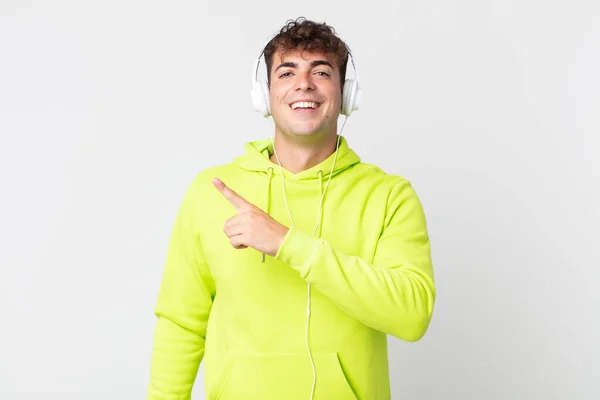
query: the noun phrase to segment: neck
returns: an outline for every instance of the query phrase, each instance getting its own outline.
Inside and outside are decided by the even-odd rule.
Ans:
[[[335,152],[338,139],[336,133],[325,136],[293,136],[293,137],[276,132],[274,140],[277,153],[277,157],[273,153],[270,157],[270,161],[278,165],[278,157],[282,167],[295,174],[311,168],[325,160]]]

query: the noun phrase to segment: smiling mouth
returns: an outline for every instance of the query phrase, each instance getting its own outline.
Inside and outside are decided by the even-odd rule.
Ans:
[[[290,107],[294,110],[313,110],[319,107],[321,103],[313,102],[307,102],[301,101],[303,102],[297,102],[290,104]]]

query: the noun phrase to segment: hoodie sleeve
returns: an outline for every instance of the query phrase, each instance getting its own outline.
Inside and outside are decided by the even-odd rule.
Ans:
[[[331,299],[340,309],[369,327],[412,343],[422,338],[427,330],[431,319],[436,295],[430,249],[425,216],[420,201],[411,184],[404,179],[391,190],[384,226],[378,241],[372,264],[359,257],[345,254],[334,248],[325,239],[313,237],[295,228],[290,229],[275,257],[299,272],[301,277],[321,293]],[[341,236],[354,233],[340,232]]]
[[[197,210],[200,205],[197,185],[194,181],[188,189],[178,212],[170,238],[162,280],[155,309],[157,319],[154,335],[148,392],[148,400],[178,400],[189,399],[199,366],[204,356],[206,330],[209,313],[215,293],[215,285],[208,267],[204,259],[196,221]]]

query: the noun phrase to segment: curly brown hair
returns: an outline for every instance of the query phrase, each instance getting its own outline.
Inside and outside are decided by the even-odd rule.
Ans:
[[[324,22],[320,23],[308,20],[304,17],[300,17],[295,20],[288,20],[277,35],[272,38],[266,46],[264,50],[264,56],[266,61],[268,81],[270,85],[270,73],[273,61],[273,56],[277,51],[281,51],[282,55],[289,51],[295,51],[322,52],[331,57],[333,62],[336,63],[340,72],[340,81],[342,88],[345,81],[346,69],[348,58],[348,50],[345,44],[336,34],[334,28],[328,25]]]

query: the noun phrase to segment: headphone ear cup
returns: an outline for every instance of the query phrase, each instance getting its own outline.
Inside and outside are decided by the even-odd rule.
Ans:
[[[270,97],[268,83],[265,81],[261,81],[262,90],[264,102],[266,109],[266,113],[265,117],[267,117],[271,115],[270,101]]]
[[[352,79],[347,79],[344,84],[342,96],[342,105],[341,114],[348,116],[356,109],[357,111],[360,100],[360,89],[358,86],[358,82]]]
[[[265,117],[271,116],[270,109],[269,89],[266,81],[260,81],[260,82],[256,82],[251,92],[251,94],[253,105],[256,111],[260,113]]]

